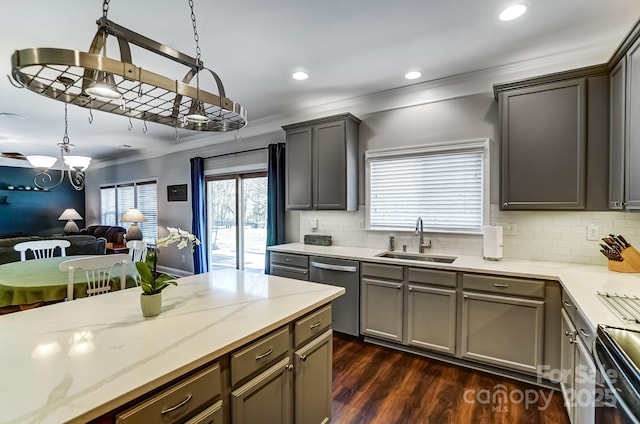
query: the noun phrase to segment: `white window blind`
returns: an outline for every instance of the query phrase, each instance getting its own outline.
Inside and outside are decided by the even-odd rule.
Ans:
[[[422,218],[425,229],[447,232],[481,232],[483,223],[483,165],[484,150],[479,148],[450,151],[423,151],[406,154],[387,152],[367,158],[369,182],[369,228],[374,229],[415,229],[417,217]]]
[[[154,181],[124,183],[115,185],[101,187],[101,221],[102,225],[116,225],[128,228],[131,223],[121,223],[122,216],[131,208],[136,208],[140,210],[147,220],[138,224],[143,236],[143,241],[150,243],[155,243],[157,236],[158,215],[157,210],[157,183]]]

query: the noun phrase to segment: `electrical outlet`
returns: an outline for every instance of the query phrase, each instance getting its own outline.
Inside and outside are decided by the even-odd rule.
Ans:
[[[318,227],[318,220],[314,218],[310,219],[310,227],[313,229],[317,229]]]
[[[593,241],[597,241],[599,238],[599,226],[595,224],[591,224],[587,225],[587,234],[586,236],[587,240]]]
[[[185,259],[185,255],[182,255],[181,258],[182,263],[185,263],[186,257]]]
[[[517,233],[517,224],[513,223],[501,223],[496,225],[504,227],[503,228],[503,235],[506,236],[515,236]]]

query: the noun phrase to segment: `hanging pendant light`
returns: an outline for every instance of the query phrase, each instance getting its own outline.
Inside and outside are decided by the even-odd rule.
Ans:
[[[197,59],[121,26],[107,19],[109,0],[103,0],[102,17],[97,20],[98,29],[87,52],[54,48],[30,48],[16,51],[12,56],[12,78],[23,87],[50,98],[83,107],[166,125],[173,127],[201,131],[228,131],[239,130],[247,125],[247,112],[243,106],[226,97],[222,81],[216,73],[205,67],[201,60],[193,9],[193,1],[189,1],[197,53]],[[133,64],[130,44],[132,44],[185,66],[189,69],[181,82]],[[216,94],[200,89],[200,71],[208,71],[213,77],[217,90]],[[120,61],[106,56],[106,44],[108,35],[116,37],[119,47]],[[62,91],[59,86],[60,79],[67,79],[72,83]],[[112,100],[121,99],[123,107],[114,107]],[[196,87],[188,85],[195,75]]]
[[[45,190],[49,190],[58,186],[63,182],[65,173],[68,175],[68,179],[71,184],[76,190],[80,190],[84,189],[85,176],[84,172],[88,167],[91,161],[91,157],[69,155],[70,151],[75,146],[69,142],[68,129],[68,116],[67,105],[65,102],[65,130],[62,142],[57,144],[60,149],[60,165],[61,167],[59,180],[53,184],[53,177],[49,172],[51,168],[57,161],[57,157],[47,156],[27,156],[27,160],[36,168],[40,171],[34,178],[34,183],[36,187]]]

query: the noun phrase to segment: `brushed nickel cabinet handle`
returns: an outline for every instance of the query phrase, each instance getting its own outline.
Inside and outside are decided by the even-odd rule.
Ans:
[[[192,398],[192,394],[189,394],[183,401],[179,403],[172,407],[166,409],[162,411],[161,412],[162,415],[172,412],[180,408],[188,403]]]
[[[294,368],[292,364],[287,365],[285,368],[287,371],[293,371],[293,367]]]
[[[508,202],[504,202],[503,204],[503,208],[507,208],[509,205],[509,203]]]
[[[565,301],[564,300],[563,305],[568,308],[572,307],[572,304],[568,303],[570,302]]]
[[[589,333],[583,329],[580,329],[579,331],[580,335],[584,336],[582,337],[586,337],[588,338],[592,336]]]
[[[310,329],[313,329],[319,327],[321,325],[321,321],[318,321],[318,322],[310,326]]]
[[[494,286],[497,288],[508,288],[509,286],[508,284],[504,284],[494,283]]]
[[[272,348],[268,348],[270,349],[264,353],[260,355],[257,355],[255,359],[258,360],[262,359],[270,355],[273,351],[273,349]]]
[[[293,260],[290,258],[285,258],[284,261],[286,262],[290,262]]]
[[[303,355],[300,357],[301,361],[305,362],[307,359],[307,355]]]

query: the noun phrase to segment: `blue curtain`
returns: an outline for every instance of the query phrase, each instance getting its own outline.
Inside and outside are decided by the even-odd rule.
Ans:
[[[193,255],[194,263],[194,273],[197,274],[209,271],[208,262],[206,232],[206,210],[205,189],[204,166],[204,159],[201,157],[195,157],[190,159],[191,169],[191,188],[192,210],[192,233],[200,240],[201,244],[195,248]]]
[[[268,188],[267,195],[268,199],[267,212],[267,224],[266,247],[281,244],[285,242],[285,143],[278,143],[268,145]],[[267,249],[265,263],[265,273],[270,275],[270,253]]]

